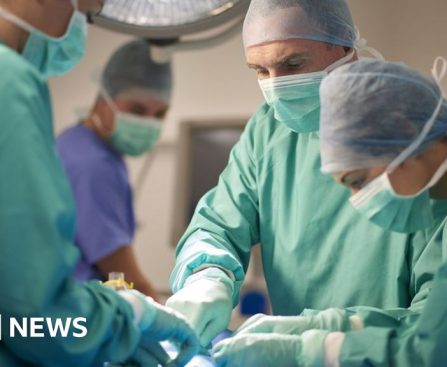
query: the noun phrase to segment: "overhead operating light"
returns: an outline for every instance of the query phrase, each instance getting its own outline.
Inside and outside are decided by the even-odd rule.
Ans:
[[[151,39],[177,39],[183,36],[208,30],[228,23],[236,19],[243,17],[251,0],[106,0],[101,13],[92,19],[94,23],[109,29]]]

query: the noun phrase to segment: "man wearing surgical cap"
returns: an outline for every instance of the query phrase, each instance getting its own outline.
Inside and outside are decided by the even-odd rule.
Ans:
[[[437,274],[421,316],[417,313],[400,318],[392,327],[376,328],[366,327],[361,330],[344,333],[330,334],[329,338],[338,345],[334,352],[342,366],[403,366],[439,367],[447,365],[447,352],[445,346],[447,335],[447,265],[446,261],[447,241],[447,216],[437,228],[435,219],[439,201],[447,199],[447,103],[439,83],[447,70],[447,61],[438,57],[432,71],[434,79],[427,78],[403,64],[366,60],[338,69],[321,84],[321,140],[322,170],[333,175],[335,179],[352,191],[351,204],[357,212],[381,228],[407,233],[423,230],[434,233],[428,240],[427,249],[433,248],[432,243],[439,244],[430,256],[438,256],[444,262]],[[374,340],[377,347],[371,348],[365,345],[364,340]]]
[[[178,245],[176,264],[171,277],[171,285],[175,294],[166,303],[185,315],[199,336],[202,346],[206,346],[214,336],[227,326],[232,308],[237,305],[253,245],[260,244],[264,272],[273,312],[282,319],[257,316],[237,332],[236,336],[214,346],[214,355],[219,366],[284,366],[319,365],[327,330],[348,330],[366,324],[374,325],[383,321],[393,324],[397,317],[419,311],[424,303],[435,271],[441,260],[432,253],[437,250],[436,244],[427,247],[425,231],[407,234],[385,231],[357,213],[348,203],[349,192],[321,172],[319,124],[320,108],[319,89],[322,80],[340,65],[357,61],[357,50],[367,47],[355,28],[347,3],[343,0],[252,0],[244,23],[243,36],[247,65],[254,70],[266,101],[251,118],[239,142],[233,149],[227,166],[221,175],[217,186],[202,198],[197,207],[191,223]],[[369,306],[371,317],[364,318],[342,309],[349,306]]]
[[[82,254],[76,269],[76,278],[83,280],[95,278],[106,279],[109,272],[123,272],[128,280],[133,282],[136,288],[146,294],[156,298],[153,288],[140,269],[131,246],[134,240],[135,224],[131,189],[124,157],[141,155],[152,150],[159,136],[163,119],[169,107],[171,90],[171,67],[170,63],[158,64],[152,60],[149,53],[149,44],[143,40],[135,40],[119,48],[112,56],[102,74],[100,89],[98,97],[88,116],[80,123],[62,133],[57,142],[58,151],[68,174],[75,197],[78,216],[76,243]]]

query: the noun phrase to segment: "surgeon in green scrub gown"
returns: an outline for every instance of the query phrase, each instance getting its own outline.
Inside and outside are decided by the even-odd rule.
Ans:
[[[0,0],[0,242],[0,310],[1,320],[0,367],[32,366],[90,366],[101,367],[105,361],[120,362],[131,361],[139,365],[154,367],[168,359],[158,342],[164,340],[173,340],[181,353],[173,365],[182,366],[198,351],[198,342],[193,332],[181,316],[133,290],[116,292],[96,281],[80,283],[71,278],[80,254],[73,244],[76,214],[69,184],[55,151],[50,97],[46,79],[50,76],[65,74],[84,56],[87,27],[85,12],[101,5],[99,0],[8,0]],[[85,319],[86,335],[77,337],[78,329],[70,328],[66,337],[50,337],[50,329],[46,326],[37,329],[38,334],[44,333],[44,337],[9,335],[10,318],[30,321],[30,317],[40,317],[41,321],[64,324],[79,317]]]
[[[353,195],[351,201],[359,213],[379,226],[395,230],[410,232],[418,228],[430,226],[434,216],[430,210],[429,199],[447,200],[447,104],[440,83],[447,70],[447,61],[437,57],[432,72],[434,77],[429,79],[403,65],[367,60],[341,68],[326,78],[321,87],[321,112],[322,169],[351,190]],[[442,367],[447,365],[447,262],[447,217],[438,228],[429,245],[437,242],[442,244],[439,256],[444,262],[435,277],[422,314],[410,314],[400,318],[393,327],[367,327],[360,331],[350,331],[345,334],[331,335],[332,342],[326,345],[337,344],[338,364],[343,367],[365,366],[374,367],[397,366]]]
[[[347,4],[344,0],[304,0],[284,1],[253,0],[246,16],[243,33],[247,62],[256,72],[267,103],[261,106],[249,122],[240,140],[232,151],[227,166],[221,175],[217,186],[201,199],[189,227],[178,245],[176,265],[171,276],[171,286],[175,293],[166,304],[183,313],[199,335],[201,344],[205,346],[219,332],[227,326],[232,309],[238,302],[240,289],[247,269],[252,246],[260,243],[264,271],[274,315],[298,315],[306,308],[321,310],[332,307],[369,306],[370,314],[391,315],[385,319],[393,325],[397,317],[422,310],[431,285],[433,274],[441,263],[441,244],[429,241],[443,217],[429,228],[409,234],[403,234],[382,229],[357,212],[348,202],[349,190],[338,184],[329,176],[321,173],[319,122],[319,87],[322,79],[336,67],[357,60],[356,49],[364,42],[359,42]],[[374,319],[364,316],[363,323]]]

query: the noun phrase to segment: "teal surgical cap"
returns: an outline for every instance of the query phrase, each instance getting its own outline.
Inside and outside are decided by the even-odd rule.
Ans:
[[[433,124],[411,155],[416,156],[447,135],[447,103],[436,80],[424,76],[401,63],[394,63],[371,59],[365,59],[343,66],[330,73],[323,81],[320,89],[321,107],[320,127],[322,172],[332,173],[390,164],[402,152],[420,136],[427,123],[435,118]]]
[[[171,95],[172,83],[171,63],[157,63],[153,61],[150,55],[149,43],[144,40],[136,40],[122,46],[113,54],[105,68],[101,78],[102,86],[113,99],[131,90],[138,90],[151,92],[157,98],[169,104]]]
[[[243,26],[243,39],[245,48],[275,41],[298,39],[314,40],[349,47],[355,47],[356,37],[356,31],[349,8],[345,0],[252,0]]]

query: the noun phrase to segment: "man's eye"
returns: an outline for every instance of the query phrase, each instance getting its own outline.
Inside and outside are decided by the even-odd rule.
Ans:
[[[269,73],[267,69],[257,69],[256,72],[258,76],[260,76],[264,77],[264,78],[269,76]]]
[[[303,63],[290,62],[287,64],[287,68],[297,70],[295,69],[299,69],[303,67]]]

